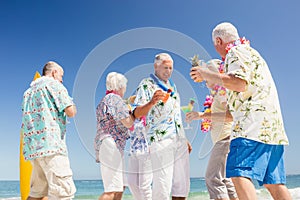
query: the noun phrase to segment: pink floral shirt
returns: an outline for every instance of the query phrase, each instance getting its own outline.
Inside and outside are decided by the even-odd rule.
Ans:
[[[129,117],[129,108],[120,96],[112,93],[110,93],[103,98],[97,107],[96,111],[97,125],[97,133],[94,142],[94,146],[96,153],[96,161],[99,162],[99,151],[102,140],[108,137],[113,138],[116,143],[118,150],[123,154],[126,143],[126,141],[129,137],[129,130],[119,121],[128,117]]]

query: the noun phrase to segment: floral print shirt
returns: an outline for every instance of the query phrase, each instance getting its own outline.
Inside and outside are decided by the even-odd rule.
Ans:
[[[213,120],[215,119],[213,118],[212,117],[211,124],[211,137],[214,144],[217,142],[222,140],[227,137],[231,135],[231,132],[232,122],[225,122],[225,114],[224,117],[224,121]],[[226,89],[222,87],[218,86],[215,86],[217,89],[212,92],[213,97],[213,101],[211,107],[211,113],[225,113],[227,110],[227,104]]]
[[[146,124],[147,140],[149,144],[158,141],[175,136],[177,135],[181,137],[185,137],[185,135],[182,124],[180,105],[180,99],[179,94],[176,90],[176,86],[174,84],[173,89],[170,84],[169,84],[163,86],[172,90],[175,93],[167,99],[166,104],[159,100],[156,105],[151,108],[146,117]],[[136,96],[134,104],[138,106],[143,105],[149,102],[153,95],[156,90],[163,90],[153,78],[149,77],[142,80],[136,92]],[[159,80],[158,79],[155,75],[155,79]],[[162,82],[158,83],[162,85]]]
[[[134,123],[134,125],[130,131],[130,154],[133,155],[140,155],[145,154],[149,152],[148,146],[148,142],[146,140],[146,119],[147,118],[143,117],[140,119],[136,119]]]
[[[67,155],[67,149],[65,140],[66,126],[66,115],[64,112],[65,108],[74,104],[65,87],[58,81],[52,78],[43,76],[32,82],[29,89],[25,91],[23,98],[22,109],[23,113],[22,118],[23,142],[23,153],[26,160],[31,160],[36,158],[58,154]]]
[[[232,139],[240,137],[250,139],[267,144],[282,145],[288,145],[288,139],[285,133],[278,96],[275,84],[272,77],[267,64],[260,54],[248,44],[241,44],[231,48],[228,52],[225,59],[225,70],[227,74],[232,74],[237,77],[246,81],[247,85],[246,91],[242,92],[230,91],[228,89],[228,103],[230,111],[234,118],[234,122],[232,135]]]
[[[97,127],[97,133],[94,142],[94,146],[96,153],[96,161],[99,162],[99,154],[100,147],[102,140],[108,137],[113,138],[119,151],[123,154],[126,145],[126,141],[129,137],[128,128],[125,127],[120,120],[124,119],[130,116],[129,111],[129,107],[125,103],[123,99],[119,95],[111,93],[105,96],[98,105],[96,109]]]

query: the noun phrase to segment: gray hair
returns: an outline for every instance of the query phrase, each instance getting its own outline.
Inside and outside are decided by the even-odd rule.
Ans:
[[[215,41],[218,36],[220,38],[226,43],[239,39],[239,35],[237,30],[233,24],[226,22],[224,22],[219,24],[213,29],[212,36],[213,41],[214,43],[217,41]]]
[[[62,67],[57,63],[53,61],[50,61],[46,63],[43,68],[43,72],[42,75],[44,76],[49,74],[55,69],[62,69]]]
[[[171,56],[169,54],[165,53],[161,53],[159,54],[158,54],[155,56],[154,65],[159,65],[163,63],[163,61],[169,61],[173,62],[173,60]]]
[[[119,73],[115,72],[111,72],[107,75],[106,80],[106,89],[109,90],[115,91],[120,89],[122,88],[126,88],[127,84],[127,78],[123,75]]]

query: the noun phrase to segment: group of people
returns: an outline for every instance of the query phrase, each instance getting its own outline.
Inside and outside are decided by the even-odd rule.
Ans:
[[[223,60],[213,59],[203,66],[191,67],[190,77],[196,82],[205,81],[213,97],[213,101],[210,113],[192,111],[186,114],[186,121],[205,119],[211,120],[211,136],[214,143],[205,177],[207,188],[211,199],[229,199],[252,200],[257,198],[252,180],[256,180],[267,188],[274,199],[292,199],[287,188],[283,156],[284,146],[289,143],[284,129],[276,87],[266,63],[257,51],[251,47],[248,40],[239,37],[237,30],[232,24],[224,22],[216,26],[212,33],[212,38],[216,50]],[[104,192],[98,200],[121,200],[124,188],[127,184],[135,200],[168,200],[171,196],[173,200],[187,199],[190,186],[189,157],[192,147],[185,135],[182,123],[179,92],[171,78],[174,61],[168,53],[159,53],[154,60],[154,73],[141,81],[130,101],[130,107],[124,100],[127,83],[126,77],[120,73],[112,72],[106,76],[106,94],[96,108],[97,131],[94,143],[96,155],[96,161],[100,163]],[[24,134],[24,155],[26,160],[31,160],[33,167],[30,195],[27,199],[42,199],[46,196],[50,199],[72,199],[76,191],[72,178],[72,173],[69,163],[65,141],[66,117],[74,117],[77,109],[62,82],[63,68],[54,62],[48,62],[44,67],[42,77],[32,82],[30,88],[24,93],[22,125]],[[130,153],[126,180],[124,170],[125,166],[124,155],[125,143],[130,139]]]
[[[101,171],[104,188],[104,192],[99,199],[121,199],[124,183],[124,151],[126,140],[130,137],[131,144],[130,151],[128,175],[128,185],[135,199],[169,199],[170,194],[172,194],[172,199],[184,199],[188,196],[190,183],[189,180],[189,152],[190,144],[185,137],[182,123],[180,105],[180,97],[175,85],[171,79],[173,68],[173,60],[169,54],[163,53],[156,55],[154,62],[154,74],[143,80],[141,82],[136,90],[132,104],[130,109],[123,99],[126,88],[127,80],[124,75],[114,72],[108,73],[106,81],[106,94],[97,107],[97,134],[95,140],[96,159],[101,162]]]

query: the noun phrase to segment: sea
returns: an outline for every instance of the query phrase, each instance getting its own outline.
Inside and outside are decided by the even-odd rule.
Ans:
[[[75,199],[82,200],[97,200],[99,196],[103,191],[103,186],[101,180],[75,180],[75,183],[77,190],[75,197]],[[19,181],[0,181],[0,200],[20,200],[20,194]],[[205,200],[209,199],[209,197],[205,184],[204,178],[191,178],[191,185],[188,200]],[[300,175],[287,175],[287,186],[291,194],[293,200],[300,200]],[[271,197],[264,187],[260,187],[255,181],[254,183],[256,188],[257,194],[259,200],[271,200]],[[133,198],[127,187],[122,199],[127,200],[132,200]]]

